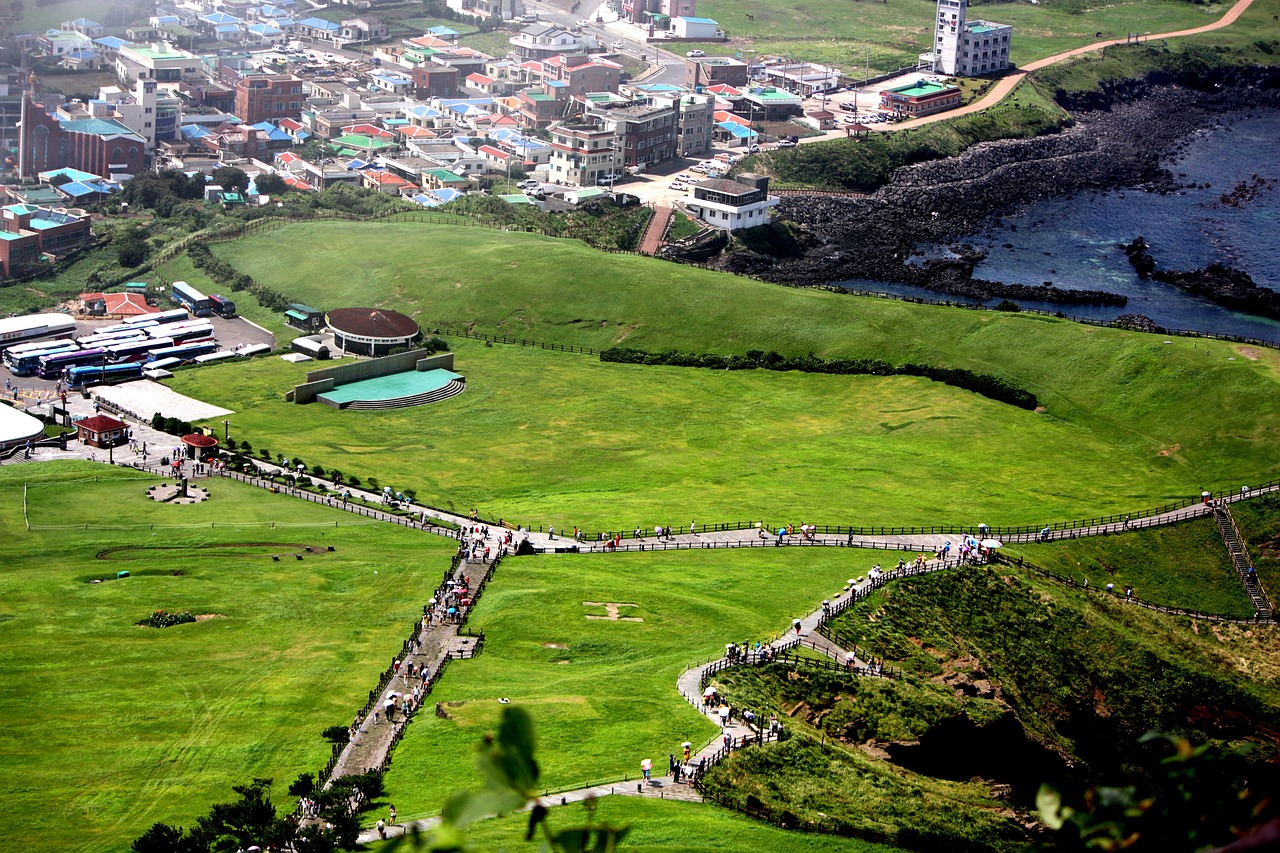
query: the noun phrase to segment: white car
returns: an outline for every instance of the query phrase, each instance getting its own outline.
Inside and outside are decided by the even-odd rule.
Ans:
[[[611,49],[616,51],[624,49],[625,43],[621,40],[617,40],[611,43]]]
[[[705,52],[699,49],[695,49],[687,52],[685,56],[693,58],[700,57],[705,57]]]
[[[589,20],[583,19],[579,19],[581,20],[576,21],[576,26],[581,27],[585,27],[590,26],[592,22]]]

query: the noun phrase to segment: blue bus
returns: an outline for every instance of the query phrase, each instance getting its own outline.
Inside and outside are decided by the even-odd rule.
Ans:
[[[42,355],[39,357],[36,372],[43,379],[57,379],[62,377],[66,368],[86,364],[102,364],[106,354],[106,350],[97,348]]]
[[[114,364],[119,363],[145,361],[148,353],[152,350],[170,347],[176,343],[172,338],[143,338],[143,339],[106,346],[109,362]]]
[[[232,300],[219,294],[215,294],[208,297],[212,312],[218,316],[228,319],[236,317],[236,305]]]
[[[46,341],[15,345],[4,350],[3,355],[3,363],[14,376],[31,376],[37,371],[39,357],[43,355],[74,351],[80,348],[77,343],[69,338],[60,340]]]
[[[173,303],[184,307],[192,316],[201,317],[211,316],[212,311],[208,297],[185,282],[176,280],[172,285],[170,298]]]
[[[153,350],[147,354],[147,362],[149,363],[168,358],[178,358],[188,362],[198,356],[217,351],[218,345],[210,341],[199,343],[180,345]]]
[[[142,378],[143,366],[140,362],[108,365],[79,365],[67,368],[64,373],[64,378],[68,388],[77,390],[91,385],[108,384]]]

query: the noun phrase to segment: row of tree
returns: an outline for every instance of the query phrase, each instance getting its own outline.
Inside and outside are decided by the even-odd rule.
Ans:
[[[1032,411],[1039,405],[1035,394],[1017,387],[1000,377],[962,369],[910,363],[898,366],[879,359],[825,359],[812,354],[796,357],[784,356],[776,352],[749,351],[744,355],[723,355],[712,353],[684,353],[676,351],[653,353],[626,347],[614,347],[601,352],[600,361],[616,363],[692,367],[725,370],[759,369],[847,375],[908,376],[922,377],[977,393],[988,398]]]

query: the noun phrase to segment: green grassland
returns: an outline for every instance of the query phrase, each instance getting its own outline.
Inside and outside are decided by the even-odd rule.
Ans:
[[[594,817],[596,822],[632,827],[624,843],[627,848],[662,853],[723,853],[727,851],[757,850],[778,853],[889,853],[898,849],[855,839],[799,833],[773,827],[709,804],[615,796],[599,799]],[[476,824],[468,833],[468,838],[485,849],[532,852],[540,849],[541,840],[522,842],[528,819],[523,814]],[[555,830],[587,825],[589,816],[581,804],[552,808],[547,822]]]
[[[703,0],[697,14],[717,20],[730,36],[730,43],[699,45],[708,51],[723,54],[750,48],[760,54],[787,55],[794,59],[830,63],[856,76],[864,69],[869,47],[873,74],[915,64],[916,56],[930,45],[936,3],[925,0],[896,0],[892,3],[860,2],[856,0],[809,0],[781,5],[763,0]],[[1228,3],[1199,5],[1181,0],[1127,0],[1123,2],[1091,5],[1081,0],[1047,0],[1037,5],[1001,3],[970,6],[969,19],[990,19],[1015,27],[1010,49],[1012,61],[1020,64],[1106,38],[1123,38],[1126,33],[1171,31],[1213,23],[1230,7]]]
[[[474,784],[475,772],[468,758],[481,737],[495,725],[505,697],[528,708],[537,723],[542,784],[550,788],[638,775],[640,761],[648,756],[659,765],[686,740],[702,745],[719,730],[676,693],[676,679],[688,665],[720,655],[726,642],[767,640],[840,588],[850,572],[873,554],[840,550],[763,548],[749,551],[696,551],[522,558],[503,563],[469,623],[486,633],[485,651],[476,659],[451,663],[430,699],[444,704],[451,720],[423,713],[406,732],[387,776],[388,796],[403,817],[436,811],[449,791]],[[644,622],[586,620],[586,614],[604,614],[603,607],[585,607],[583,601],[632,603],[620,613]]]
[[[274,777],[281,784],[324,765],[330,750],[319,734],[326,726],[349,723],[447,566],[452,543],[225,481],[210,482],[211,501],[190,507],[160,506],[145,498],[145,489],[159,481],[136,472],[83,462],[0,467],[0,661],[0,713],[6,722],[4,760],[0,762],[0,838],[28,838],[30,850],[120,851],[156,820],[184,826],[252,776]],[[134,626],[157,608],[219,617],[162,630]],[[32,523],[60,529],[24,529],[24,483]],[[120,525],[122,529],[74,529],[90,522]],[[128,579],[89,583],[122,570],[132,573]],[[331,546],[336,552],[306,554],[302,548]]]
[[[157,271],[164,282],[185,281],[205,294],[222,293],[232,298],[236,304],[237,314],[265,328],[274,335],[278,346],[286,346],[293,338],[303,334],[300,330],[285,323],[283,314],[263,307],[253,295],[247,291],[230,292],[228,288],[216,283],[204,270],[196,268],[187,254],[183,253],[159,266]]]
[[[1119,592],[1131,586],[1137,596],[1148,602],[1246,618],[1255,614],[1214,523],[1210,518],[1170,526],[1115,535],[1036,544],[1011,544],[1006,547],[1007,557],[1022,557],[1037,566],[1080,583],[1087,579],[1092,588],[1101,589],[1113,582]]]
[[[354,305],[386,306],[413,314],[424,328],[453,327],[579,346],[742,353],[753,349],[953,366],[997,375],[1036,394],[1045,412],[1025,413],[943,386],[917,380],[765,374],[602,365],[580,356],[458,343],[458,369],[470,379],[467,393],[426,410],[372,415],[283,407],[280,396],[304,371],[278,365],[210,367],[173,379],[174,388],[234,409],[237,425],[256,443],[276,444],[286,422],[292,453],[349,471],[376,471],[378,478],[510,518],[583,525],[653,526],[668,512],[709,519],[794,514],[830,522],[905,523],[965,522],[989,512],[988,523],[1036,522],[1133,509],[1240,482],[1259,483],[1280,473],[1274,447],[1280,413],[1257,402],[1275,395],[1280,356],[1270,350],[1246,359],[1230,344],[1176,339],[1082,326],[1052,318],[923,306],[777,286],[643,258],[601,255],[575,242],[529,235],[411,224],[306,223],[215,247],[218,255],[270,287],[320,308]],[[373,256],[362,249],[375,240],[382,249]]]
[[[812,521],[865,524],[1015,522],[1038,523],[1102,509],[1132,509],[1187,493],[1199,484],[1154,452],[1104,438],[1078,423],[1028,412],[923,379],[701,370],[604,364],[591,357],[455,339],[456,370],[467,377],[467,391],[428,408],[366,413],[286,403],[282,393],[303,378],[308,367],[273,359],[180,372],[169,385],[235,411],[228,419],[240,439],[367,479],[418,491],[418,500],[455,511],[477,508],[488,518],[596,531],[765,518],[777,523]],[[987,465],[993,448],[999,448],[999,465]]]

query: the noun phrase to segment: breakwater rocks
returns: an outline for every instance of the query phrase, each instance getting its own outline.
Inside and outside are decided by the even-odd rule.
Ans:
[[[1026,140],[1001,140],[978,144],[956,157],[898,169],[889,184],[863,198],[793,195],[783,196],[776,212],[790,222],[806,250],[794,257],[773,256],[759,246],[722,255],[713,263],[725,269],[794,284],[823,284],[844,279],[874,279],[922,286],[946,294],[982,299],[1031,299],[1065,303],[1125,304],[1124,298],[1098,291],[1061,289],[1050,284],[1017,285],[973,279],[974,259],[958,251],[953,258],[920,261],[920,247],[954,244],[982,231],[995,219],[1037,201],[1076,192],[1128,187],[1160,192],[1177,191],[1178,182],[1160,163],[1191,131],[1218,123],[1254,107],[1280,107],[1280,90],[1267,88],[1206,92],[1183,87],[1145,84],[1111,94],[1117,99],[1135,93],[1136,100],[1092,100],[1089,105],[1110,107],[1079,115],[1073,127],[1052,135]]]
[[[1262,316],[1280,319],[1280,293],[1257,285],[1248,273],[1215,263],[1201,269],[1189,271],[1174,271],[1156,270],[1151,274],[1151,278],[1174,286],[1228,308]]]

